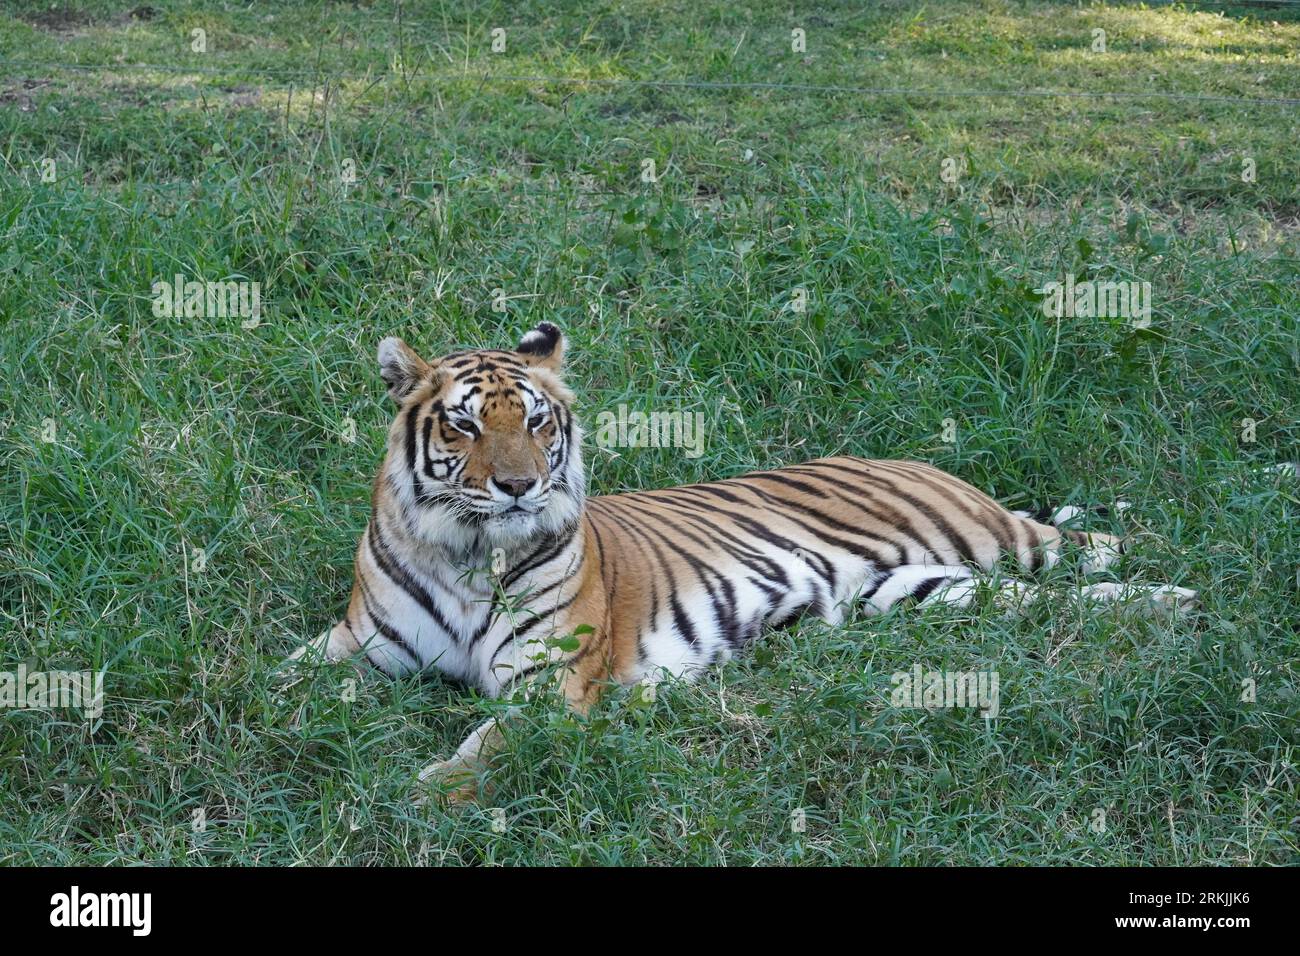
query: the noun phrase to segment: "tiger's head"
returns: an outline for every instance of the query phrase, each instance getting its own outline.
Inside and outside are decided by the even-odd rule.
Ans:
[[[525,335],[515,350],[462,350],[427,363],[399,338],[385,338],[378,347],[380,372],[399,411],[388,434],[388,453],[381,479],[403,507],[409,528],[426,539],[460,551],[518,545],[543,533],[558,533],[578,520],[586,487],[580,451],[581,432],[568,407],[574,398],[560,377],[566,341],[555,324],[543,323]]]

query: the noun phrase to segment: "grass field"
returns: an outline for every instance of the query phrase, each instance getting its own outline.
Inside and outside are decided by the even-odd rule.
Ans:
[[[810,13],[708,0],[573,4],[61,2],[15,0],[0,16],[0,672],[103,669],[107,701],[98,720],[74,710],[0,710],[0,863],[385,864],[1294,864],[1298,861],[1300,486],[1259,468],[1300,458],[1300,4],[1153,5],[997,1],[818,3]],[[589,424],[602,409],[686,410],[706,416],[704,451],[586,448],[594,494],[713,478],[834,453],[922,458],[1015,506],[1129,500],[1130,511],[1094,525],[1134,536],[1124,576],[1200,589],[1201,609],[1175,622],[1043,606],[1017,622],[980,612],[906,613],[775,633],[697,684],[662,686],[652,707],[615,692],[586,724],[539,703],[513,732],[489,805],[457,812],[412,804],[416,771],[453,748],[489,706],[439,679],[349,683],[331,670],[287,686],[274,675],[280,658],[340,615],[390,412],[373,358],[379,338],[399,333],[429,357],[461,346],[506,346],[542,318],[562,324],[572,341],[569,377]],[[893,708],[890,674],[924,668],[999,672],[1000,715]],[[1038,289],[1069,276],[1151,283],[1151,322],[1044,314]],[[155,316],[152,285],[174,277],[260,282],[260,318]]]

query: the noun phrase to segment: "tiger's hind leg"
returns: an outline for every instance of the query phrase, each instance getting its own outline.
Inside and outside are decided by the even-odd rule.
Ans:
[[[1093,532],[1086,532],[1069,529],[1054,528],[1057,532],[1055,551],[1059,559],[1062,540],[1068,540],[1082,550],[1082,570],[1084,574],[1090,574],[1105,570],[1117,563],[1124,550],[1124,538],[1108,534]]]
[[[1041,542],[1038,551],[1027,564],[1024,555],[1020,555],[1022,565],[1030,569],[1053,566],[1061,559],[1066,540],[1083,551],[1082,569],[1085,575],[1112,568],[1125,550],[1125,539],[1115,535],[1077,530],[1068,526],[1088,510],[1105,517],[1110,511],[1105,508],[1086,509],[1070,506],[1041,511],[1032,518],[1025,512],[1011,512],[1021,523],[1022,531]],[[1149,611],[1158,611],[1162,609],[1184,610],[1196,603],[1196,591],[1170,585],[1155,585],[1098,583],[1082,587],[1078,593],[1083,599],[1096,603],[1117,603]],[[1113,509],[1118,512],[1128,509],[1128,503],[1120,502]]]
[[[1117,603],[1150,613],[1165,611],[1179,612],[1191,609],[1197,602],[1197,591],[1172,585],[1147,585],[1122,582],[1102,582],[1084,586],[1081,591],[1082,596],[1089,601],[1101,603]]]
[[[919,606],[942,604],[964,607],[969,606],[976,596],[977,580],[973,571],[966,566],[950,565],[916,565],[899,565],[880,572],[880,576],[859,595],[868,614],[884,614],[900,603],[909,602]],[[1037,589],[1014,580],[1003,580],[999,590],[999,599],[1005,599],[1018,604]]]
[[[926,565],[902,565],[885,571],[859,595],[869,614],[883,614],[904,601],[923,606],[942,604],[960,607],[970,606],[976,599],[980,580],[965,566]],[[1196,591],[1169,585],[1154,586],[1123,583],[1096,583],[1083,586],[1076,591],[1066,591],[1067,599],[1081,599],[1090,603],[1114,603],[1141,613],[1185,610],[1195,603]],[[1003,578],[998,585],[993,602],[1013,615],[1051,592],[1039,586]]]
[[[1107,569],[1117,562],[1124,550],[1124,539],[1118,536],[1095,532],[1086,532],[1072,529],[1067,526],[1085,510],[1074,506],[1067,506],[1057,509],[1047,509],[1034,515],[1024,511],[1010,512],[1021,524],[1021,530],[1030,540],[1029,549],[1021,548],[1017,556],[1025,569],[1034,570],[1041,566],[1051,567],[1061,559],[1063,543],[1067,540],[1083,550],[1082,570],[1086,575]],[[1106,513],[1106,508],[1091,509],[1098,513]]]

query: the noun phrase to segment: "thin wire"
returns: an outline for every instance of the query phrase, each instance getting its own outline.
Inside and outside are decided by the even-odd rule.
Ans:
[[[1300,97],[1248,97],[1155,91],[1033,90],[964,90],[779,83],[756,81],[709,81],[618,78],[554,77],[530,75],[488,74],[476,75],[464,74],[463,79],[467,82],[610,86],[675,89],[774,91],[928,98],[1047,98],[1157,100],[1199,102],[1240,105],[1298,106]],[[313,77],[329,80],[339,78],[374,78],[377,72],[256,69],[247,67],[183,67],[149,63],[86,64],[34,61],[16,61],[0,57],[0,66],[22,69],[59,69],[93,71],[139,70],[177,74],[192,74]],[[457,78],[426,76],[422,80],[447,83]]]

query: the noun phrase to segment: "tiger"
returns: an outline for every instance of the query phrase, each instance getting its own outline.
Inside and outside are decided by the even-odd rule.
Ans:
[[[990,572],[1004,559],[1027,573],[1054,566],[1068,548],[1078,548],[1084,573],[1108,569],[1124,550],[1122,537],[1062,528],[1071,509],[1037,515],[1009,510],[967,482],[923,462],[835,456],[701,484],[588,497],[581,428],[562,372],[568,340],[554,323],[543,322],[525,334],[514,350],[464,350],[427,362],[400,338],[386,337],[378,346],[379,372],[397,409],[372,491],[371,514],[356,551],[351,598],[341,621],[293,654],[293,660],[354,661],[394,676],[435,670],[492,698],[514,693],[550,673],[569,708],[584,714],[606,687],[691,677],[732,657],[769,627],[787,627],[806,614],[837,626],[854,607],[879,615],[899,606],[972,605],[982,583],[1010,614],[1042,596],[1040,587]],[[493,754],[501,749],[505,714],[477,727],[451,757],[424,768],[419,779],[453,800],[473,800]],[[1197,593],[1183,587],[1107,582],[1084,584],[1075,596],[1152,610],[1190,608]]]

